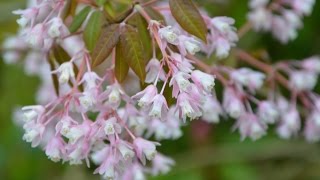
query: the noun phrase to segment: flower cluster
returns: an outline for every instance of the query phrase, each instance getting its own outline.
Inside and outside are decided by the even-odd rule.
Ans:
[[[251,12],[248,14],[248,18],[256,31],[268,31],[272,32],[273,36],[283,43],[287,43],[297,37],[297,30],[303,26],[302,21],[303,17],[311,14],[314,3],[315,5],[315,0],[269,0],[251,0],[250,3]]]
[[[105,59],[112,59],[111,63],[103,63],[101,69],[93,67],[94,55],[86,43],[84,32],[86,24],[90,23],[90,16],[101,10],[96,4],[89,4],[94,10],[90,11],[77,32],[71,32],[69,21],[76,17],[71,15],[65,18],[66,0],[39,0],[26,9],[13,12],[21,17],[17,21],[21,28],[18,37],[8,38],[4,45],[5,51],[4,56],[7,63],[15,63],[25,56],[24,65],[27,73],[39,75],[42,80],[37,97],[38,105],[26,106],[22,108],[24,134],[22,138],[34,147],[39,146],[43,147],[48,158],[55,162],[68,162],[72,164],[80,164],[84,162],[89,166],[93,162],[97,167],[94,173],[99,174],[106,179],[145,179],[146,174],[155,175],[168,172],[173,164],[173,160],[157,152],[159,141],[166,139],[175,140],[182,136],[181,126],[189,120],[201,119],[209,123],[218,123],[221,117],[228,116],[236,120],[234,128],[239,130],[242,139],[248,137],[255,140],[265,135],[270,124],[276,124],[279,137],[288,138],[298,134],[302,126],[301,120],[302,114],[297,110],[300,102],[308,113],[304,132],[308,141],[320,141],[320,100],[318,95],[312,91],[316,84],[320,69],[320,58],[313,57],[300,61],[285,61],[272,65],[257,60],[249,54],[240,50],[235,50],[234,57],[253,65],[255,69],[247,67],[228,67],[218,64],[210,66],[198,59],[200,52],[209,56],[213,53],[219,58],[226,58],[238,39],[233,19],[228,17],[217,17],[211,18],[200,12],[198,21],[203,21],[205,35],[202,39],[174,20],[167,24],[150,15],[143,5],[134,4],[132,12],[117,25],[121,42],[129,43],[128,38],[123,38],[126,26],[130,26],[127,21],[137,13],[147,24],[144,30],[151,40],[152,57],[148,59],[144,67],[140,67],[138,63],[128,63],[119,69],[130,66],[131,70],[127,70],[125,81],[121,82],[118,78],[117,50],[121,44],[110,50],[111,54]],[[297,28],[301,25],[300,18],[310,13],[313,1],[278,1],[269,8],[267,0],[251,1],[253,10],[249,16],[256,29],[274,31],[283,43],[293,38]],[[174,12],[167,13],[169,8],[154,5],[153,10],[169,19],[174,19]],[[217,80],[223,87],[223,98],[217,97],[214,87]],[[276,85],[281,85],[288,89],[291,94],[290,101]],[[135,66],[139,66],[140,78],[136,71]],[[139,88],[139,78],[141,83],[144,88]],[[256,97],[266,97],[262,101]],[[137,42],[135,48],[143,43]],[[281,16],[272,13],[277,11]]]

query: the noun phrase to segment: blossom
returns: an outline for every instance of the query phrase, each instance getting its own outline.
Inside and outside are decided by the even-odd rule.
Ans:
[[[202,114],[202,113],[200,109],[200,104],[195,100],[188,96],[188,94],[184,93],[180,93],[177,99],[177,106],[179,110],[179,116],[183,118],[184,122],[185,121],[187,117],[191,119],[192,120],[197,118],[201,116]]]
[[[210,33],[207,38],[208,40],[209,46],[207,47],[207,51],[210,55],[213,52],[215,52],[217,57],[220,58],[224,58],[228,56],[230,51],[231,47],[235,46],[235,42],[239,41],[237,35],[235,31],[236,29],[233,25],[235,21],[231,18],[225,17],[216,17],[207,22]]]
[[[106,135],[114,135],[115,133],[120,134],[121,132],[121,126],[117,123],[117,119],[113,117],[105,121],[104,126],[104,131]]]
[[[51,25],[49,26],[48,30],[48,34],[51,38],[55,38],[68,35],[69,31],[68,33],[67,27],[64,24],[62,19],[57,17],[53,18],[47,23]]]
[[[287,139],[289,138],[299,130],[301,125],[300,118],[298,111],[294,108],[290,108],[286,113],[282,114],[281,121],[281,122],[277,130],[278,133],[281,138]]]
[[[201,50],[201,43],[197,40],[195,38],[186,36],[184,35],[180,35],[179,38],[179,43],[178,47],[182,55],[186,55],[188,53],[192,55],[193,55]]]
[[[318,73],[319,75],[320,71],[320,58],[318,56],[314,56],[303,60],[301,63],[302,68],[303,68],[307,71],[312,71],[310,72]]]
[[[176,45],[178,44],[178,37],[179,31],[171,26],[165,26],[167,27],[160,28],[158,32],[161,38],[166,40],[168,43]]]
[[[175,164],[174,160],[159,153],[158,153],[152,161],[152,173],[153,175],[164,174],[168,173],[173,165]]]
[[[165,73],[163,69],[160,64],[159,60],[155,58],[152,58],[149,62],[146,67],[146,71],[147,71],[145,82],[147,83],[151,83],[155,81],[159,73],[159,79],[161,80],[165,80]]]
[[[94,72],[88,72],[84,73],[84,74],[81,81],[80,80],[80,84],[83,83],[85,83],[85,89],[88,90],[94,88],[98,87],[97,86],[97,82],[101,81],[102,79]]]
[[[53,136],[46,146],[45,151],[45,152],[49,159],[50,159],[55,162],[57,162],[61,160],[64,156],[66,152],[65,148],[64,143],[61,137],[55,136],[54,138]]]
[[[29,122],[35,120],[37,117],[37,120],[41,120],[39,119],[44,115],[45,111],[45,108],[44,107],[40,105],[35,105],[37,106],[26,106],[21,109],[25,112],[23,113],[24,117],[24,121],[26,122]]]
[[[153,99],[153,104],[151,109],[149,113],[149,116],[156,118],[161,118],[166,117],[167,111],[168,111],[168,107],[167,102],[165,98],[162,94],[157,94]]]
[[[31,7],[33,8],[29,8],[24,10],[17,10],[13,11],[13,14],[20,15],[22,16],[17,20],[17,22],[20,26],[21,27],[25,27],[30,23],[34,21],[37,16],[38,16],[39,12],[40,9],[37,7]]]
[[[133,150],[133,146],[132,148],[128,143],[121,141],[122,142],[118,143],[117,147],[122,156],[125,161],[131,159],[135,156],[135,154]]]
[[[234,118],[238,118],[245,112],[245,108],[241,100],[237,94],[236,94],[234,89],[230,88],[226,88],[224,91],[223,98],[223,107],[224,109],[230,116]]]
[[[67,83],[70,79],[71,78],[75,78],[75,74],[73,69],[73,65],[72,62],[66,62],[62,64],[61,64],[58,69],[52,72],[53,73],[58,73],[60,74],[59,78],[59,82],[62,84],[63,84]]]
[[[192,77],[188,74],[183,72],[178,72],[174,74],[169,84],[171,86],[173,86],[173,96],[176,97],[177,97],[178,93],[181,92],[187,91],[191,84],[189,80],[190,77]]]
[[[263,101],[259,103],[258,108],[258,115],[259,117],[263,122],[272,124],[276,122],[276,121],[279,117],[280,116],[279,111],[278,111],[276,106],[273,102],[269,101]]]
[[[260,138],[267,133],[265,132],[266,128],[258,119],[254,114],[248,113],[246,113],[242,115],[241,116],[237,122],[237,125],[236,125],[239,129],[241,135],[241,139],[243,140],[247,137],[249,137],[253,140],[256,140]]]
[[[211,96],[206,96],[204,104],[201,106],[203,113],[201,114],[203,114],[201,119],[203,119],[205,121],[212,123],[218,123],[220,119],[219,116],[223,114],[223,112],[222,108],[217,99],[216,99]]]
[[[196,70],[192,72],[191,77],[191,78],[195,84],[197,84],[200,88],[209,93],[211,92],[215,84],[215,81],[214,76],[201,72],[203,71]]]
[[[315,86],[317,82],[317,74],[314,73],[309,71],[299,70],[301,71],[293,71],[290,75],[290,83],[291,87],[295,88],[300,91],[307,90],[312,90]]]
[[[131,98],[136,99],[140,99],[138,100],[138,104],[140,107],[144,107],[148,105],[152,102],[154,97],[157,93],[157,89],[154,85],[150,85],[146,87],[145,90],[142,91],[138,93]]]
[[[32,143],[32,147],[34,147],[38,146],[41,140],[42,140],[42,136],[45,130],[45,126],[42,124],[31,121],[31,122],[28,123],[24,125],[25,133],[23,136],[23,140],[25,140],[27,142]]]
[[[160,144],[156,142],[152,142],[139,137],[137,138],[135,138],[133,142],[135,150],[137,154],[137,156],[141,161],[144,165],[146,163],[146,159],[150,160],[154,159],[155,156],[157,152],[156,149],[156,145],[160,145]]]
[[[236,70],[231,73],[231,77],[234,81],[240,85],[250,88],[248,89],[254,92],[254,91],[261,88],[263,84],[264,80],[266,76],[262,73],[257,71],[252,70],[248,68],[241,68]]]

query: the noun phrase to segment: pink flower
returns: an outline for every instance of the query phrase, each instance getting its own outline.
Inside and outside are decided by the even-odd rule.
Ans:
[[[167,102],[165,98],[162,94],[158,94],[154,97],[153,102],[153,104],[151,109],[149,113],[149,117],[150,116],[154,118],[162,118],[166,117],[168,109],[168,107]]]
[[[150,104],[152,103],[154,96],[156,96],[157,92],[157,88],[153,85],[150,85],[148,86],[142,91],[138,93],[131,98],[135,99],[139,99],[138,101],[138,105],[141,107],[145,107]]]
[[[40,24],[35,25],[28,33],[25,38],[26,38],[26,42],[30,44],[33,47],[40,48],[44,47],[45,43],[46,35],[46,30],[44,24],[38,23]]]
[[[155,58],[152,58],[149,62],[147,66],[146,65],[146,69],[147,73],[145,82],[148,83],[153,83],[156,79],[159,73],[159,79],[164,81],[165,79],[165,73],[163,69],[160,64],[159,60]]]
[[[282,117],[281,122],[277,130],[278,133],[280,137],[286,139],[290,138],[293,134],[296,134],[299,130],[301,125],[300,118],[298,111],[294,108],[290,108],[287,112],[282,114]]]
[[[264,135],[266,134],[266,127],[260,122],[256,116],[256,115],[248,113],[246,113],[242,115],[237,122],[237,126],[239,130],[241,135],[241,139],[243,140],[247,137],[249,137],[253,140],[256,140],[260,138]]]
[[[155,157],[152,162],[152,174],[154,175],[165,174],[169,172],[171,168],[175,163],[174,160],[163,155],[158,153]]]
[[[171,26],[167,26],[167,27],[160,28],[158,32],[161,38],[165,40],[169,43],[171,44],[178,45],[178,36],[180,32],[176,29]]]
[[[88,72],[84,73],[82,80],[81,79],[80,84],[83,83],[85,83],[85,88],[86,90],[94,88],[98,87],[97,86],[97,82],[98,82],[102,81],[102,77],[101,79],[95,72]]]
[[[201,110],[200,109],[200,104],[195,100],[190,97],[189,96],[189,95],[185,93],[180,93],[177,99],[177,106],[179,110],[179,116],[183,118],[184,122],[185,121],[187,117],[191,119],[192,120],[197,118],[201,116],[202,114]]]
[[[49,159],[50,159],[55,162],[57,162],[64,158],[66,152],[65,148],[65,144],[62,138],[58,136],[55,136],[51,138],[51,139],[48,143],[45,149],[45,152]]]
[[[278,119],[280,115],[278,110],[276,106],[273,102],[269,101],[263,101],[259,103],[258,108],[258,115],[261,120],[266,123],[272,124],[275,123]]]
[[[207,48],[208,54],[211,54],[212,52],[216,52],[216,56],[219,58],[224,58],[228,56],[231,47],[234,46],[238,39],[237,35],[235,31],[236,30],[234,26],[233,28],[234,21],[235,23],[234,19],[226,17],[216,17],[207,22],[210,33],[207,38],[209,43],[209,45]]]
[[[204,104],[201,106],[203,114],[202,118],[201,119],[210,123],[218,123],[220,119],[219,116],[223,114],[223,112],[222,108],[217,99],[216,99],[211,96],[206,96]]]
[[[39,105],[34,105],[36,106],[26,106],[21,109],[25,112],[23,113],[24,117],[24,121],[26,122],[29,122],[35,120],[37,120],[39,122],[42,117],[43,119],[43,116],[45,112],[45,108],[43,106]]]
[[[214,76],[201,72],[203,71],[196,70],[192,72],[191,77],[194,83],[201,89],[208,93],[211,93],[213,88],[215,84],[215,81]]]
[[[156,142],[152,142],[139,137],[134,139],[133,143],[137,156],[144,165],[146,163],[146,159],[149,160],[155,159],[154,158],[157,152],[156,149],[156,145],[160,145],[160,144]]]
[[[320,57],[316,56],[314,56],[303,60],[301,63],[302,67],[307,71],[312,71],[310,72],[318,73],[319,75],[320,71]]]
[[[227,88],[224,90],[223,101],[223,107],[228,114],[233,118],[238,118],[245,112],[245,108],[242,102],[242,101],[239,96],[238,96],[233,88]]]
[[[189,78],[192,77],[188,74],[183,72],[178,72],[174,74],[170,82],[170,86],[173,86],[173,96],[176,97],[179,93],[180,92],[184,92],[188,90],[190,86],[191,82],[190,84]]]
[[[104,131],[106,135],[110,135],[119,134],[121,133],[121,128],[120,124],[117,123],[117,119],[113,117],[109,119],[104,122]]]
[[[17,23],[22,27],[26,27],[29,23],[34,22],[35,18],[38,16],[39,12],[40,9],[37,7],[33,7],[28,9],[22,10],[17,10],[13,11],[13,14],[20,15],[21,15],[21,18],[17,20]]]
[[[48,22],[49,26],[48,30],[48,34],[51,38],[55,38],[67,36],[69,33],[68,29],[67,28],[63,22],[64,21],[60,18],[56,17],[54,18],[53,18]]]
[[[265,74],[262,73],[257,71],[252,70],[248,68],[241,68],[236,70],[231,73],[231,78],[238,84],[245,87],[249,88],[250,91],[255,92],[256,90],[261,88],[264,82],[265,77],[266,78]]]
[[[32,121],[24,125],[25,133],[23,136],[23,140],[25,140],[27,142],[32,143],[32,147],[35,147],[39,145],[42,139],[44,131],[45,131],[45,127],[44,125],[39,123],[34,123],[36,122]]]
[[[179,42],[178,47],[180,51],[180,52],[184,57],[188,53],[192,55],[193,55],[201,50],[201,43],[197,40],[195,38],[186,36],[184,35],[180,35],[179,38]]]

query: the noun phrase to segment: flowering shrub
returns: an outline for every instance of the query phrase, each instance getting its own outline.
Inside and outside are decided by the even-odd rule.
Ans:
[[[236,120],[234,129],[238,129],[242,139],[249,138],[255,141],[266,134],[269,125],[276,125],[276,130],[281,138],[288,138],[299,135],[302,131],[307,140],[312,142],[320,140],[320,97],[313,91],[320,71],[320,58],[313,56],[300,61],[283,61],[273,64],[262,61],[244,50],[236,48],[236,43],[251,28],[257,31],[270,31],[282,44],[296,38],[298,29],[302,27],[302,18],[310,14],[315,0],[251,0],[247,23],[237,32],[232,17],[210,17],[198,9],[191,0],[147,1],[132,1],[110,2],[106,0],[31,0],[27,9],[13,11],[20,17],[17,21],[21,28],[17,37],[8,38],[4,45],[4,58],[7,63],[15,63],[24,58],[24,66],[28,74],[37,74],[43,80],[37,96],[38,105],[26,106],[22,108],[21,118],[25,132],[22,138],[34,147],[41,146],[50,160],[57,162],[68,162],[72,164],[80,164],[84,162],[90,167],[91,162],[99,166],[94,172],[106,179],[144,179],[146,174],[156,175],[168,172],[173,164],[173,160],[157,152],[156,148],[160,145],[159,141],[166,139],[176,139],[182,136],[181,126],[192,120],[198,119],[212,123],[219,123],[221,117],[230,117]],[[229,55],[250,66],[224,66],[222,60],[208,66],[203,60],[210,56],[214,56],[218,59],[226,59]],[[223,86],[223,97],[217,97],[214,87],[216,82]]]

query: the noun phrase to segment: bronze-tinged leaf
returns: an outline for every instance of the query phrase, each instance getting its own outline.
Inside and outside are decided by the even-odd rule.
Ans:
[[[119,40],[120,35],[120,31],[119,24],[112,24],[103,29],[102,32],[98,40],[92,53],[92,66],[95,67],[99,65],[107,59],[107,58],[111,53],[114,47],[115,47]]]
[[[115,75],[119,83],[123,82],[125,79],[128,73],[129,69],[129,67],[125,59],[124,55],[126,51],[120,41],[117,45],[116,48],[115,65]]]
[[[166,24],[165,18],[163,16],[159,11],[154,9],[155,8],[150,7],[146,7],[144,8],[145,10],[148,14],[153,20],[157,20],[158,21],[164,25]]]
[[[57,74],[53,74],[53,72],[51,75],[53,84],[54,86],[55,92],[58,97],[59,95],[59,83]],[[53,53],[49,53],[47,57],[47,58],[51,71],[54,71],[55,69],[55,59]]]
[[[71,57],[69,55],[60,45],[56,44],[54,45],[53,46],[52,50],[54,58],[59,64],[61,64],[65,62],[70,61]]]
[[[72,33],[76,32],[81,26],[87,17],[91,9],[88,5],[87,7],[83,8],[74,18],[69,28],[69,31]]]
[[[96,11],[92,13],[88,22],[84,30],[83,36],[87,49],[91,52],[94,48],[99,38],[101,31],[103,23],[103,13],[100,11]]]
[[[128,20],[128,24],[132,25],[134,27],[138,30],[139,36],[141,40],[143,47],[144,51],[143,55],[144,55],[146,60],[149,61],[152,57],[152,41],[148,28],[148,24],[142,16],[138,13],[136,13]]]
[[[172,14],[181,27],[189,33],[199,38],[205,42],[206,42],[207,28],[205,23],[200,13],[192,1],[193,0],[170,0],[169,3]]]
[[[128,25],[124,27],[124,30],[120,37],[121,42],[125,51],[124,53],[124,57],[129,66],[135,73],[140,79],[140,81],[144,82],[145,80],[146,75],[145,68],[145,64],[146,60],[143,58],[145,58],[143,54],[144,52],[143,45],[139,36],[138,30],[134,28],[129,25]]]

